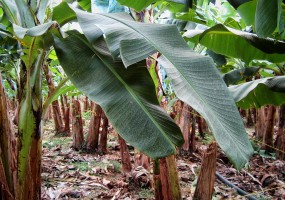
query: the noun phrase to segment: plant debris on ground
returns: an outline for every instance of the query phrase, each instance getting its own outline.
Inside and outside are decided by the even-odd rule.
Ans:
[[[53,126],[52,122],[46,123],[43,144],[42,177],[42,199],[46,200],[55,199],[108,199],[112,200],[119,199],[129,200],[138,199],[154,199],[154,194],[151,187],[152,181],[152,171],[148,172],[142,167],[135,168],[129,175],[122,175],[121,169],[119,145],[117,142],[117,135],[112,132],[108,135],[108,152],[106,155],[92,154],[83,151],[75,151],[71,148],[72,144],[72,137],[54,137]],[[263,154],[258,152],[252,157],[247,169],[243,169],[239,172],[234,168],[225,155],[219,149],[217,160],[217,172],[241,189],[258,199],[285,199],[285,162]],[[179,173],[180,183],[183,199],[192,199],[195,190],[195,186],[201,165],[201,156],[203,151],[207,148],[207,144],[199,141],[197,152],[191,155],[177,156],[177,166]],[[248,199],[240,195],[233,189],[226,185],[216,178],[213,199]],[[130,147],[131,155],[135,154]]]

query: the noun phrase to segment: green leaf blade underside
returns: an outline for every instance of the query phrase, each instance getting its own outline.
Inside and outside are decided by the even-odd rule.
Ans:
[[[259,60],[267,60],[271,62],[277,63],[285,61],[285,43],[282,41],[276,41],[272,39],[266,38],[268,39],[259,38],[254,34],[252,34],[228,28],[220,24],[219,24],[207,30],[202,33],[199,37],[199,43],[205,46],[209,49],[217,53],[228,56],[241,59],[248,63],[254,59]],[[189,34],[185,34],[186,37]]]
[[[131,66],[127,70],[121,62],[114,62],[112,58],[102,44],[95,45],[101,48],[99,51],[107,54],[103,55],[83,43],[84,39],[71,35],[64,40],[55,38],[55,48],[61,64],[67,74],[76,87],[101,106],[114,127],[125,140],[152,158],[160,158],[171,154],[175,154],[175,145],[179,146],[183,144],[183,137],[179,128],[175,123],[160,107],[157,100],[154,85],[146,67],[139,65]]]
[[[256,80],[234,86],[230,86],[229,89],[238,106],[244,109],[247,109],[251,107],[255,108],[259,108],[262,106],[271,104],[272,105],[278,106],[282,105],[285,101],[285,76],[277,76],[279,77],[265,78]]]
[[[209,57],[202,56],[190,50],[175,26],[169,25],[150,24],[140,23],[129,20],[127,16],[123,17],[122,14],[100,14],[88,15],[77,11],[77,16],[80,24],[88,22],[98,27],[104,32],[108,46],[112,51],[117,52],[119,47],[109,41],[117,41],[117,43],[127,40],[138,41],[144,40],[165,56],[159,60],[166,69],[168,75],[172,81],[176,95],[183,101],[190,105],[206,119],[212,130],[219,144],[235,165],[239,170],[247,162],[253,151],[249,141],[239,114],[234,101],[213,62]],[[140,57],[140,51],[146,50],[133,48],[134,52],[126,59],[134,61]],[[92,37],[91,32],[92,27],[81,27],[87,38]],[[121,48],[121,56],[124,56],[124,48]],[[103,25],[108,23],[108,27]],[[134,40],[136,38],[139,40]]]

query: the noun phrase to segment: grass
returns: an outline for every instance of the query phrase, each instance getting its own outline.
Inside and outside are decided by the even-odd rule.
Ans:
[[[144,189],[142,188],[140,192],[139,190],[138,196],[139,194],[139,198],[146,199],[150,199],[154,198],[154,191],[153,193],[152,189]]]
[[[205,133],[205,138],[202,140],[204,144],[209,144],[215,140],[214,136],[210,133]]]
[[[117,173],[121,173],[121,167],[122,169],[121,163],[120,163],[117,161],[110,161],[111,163],[114,167],[114,171]]]
[[[90,120],[90,119],[92,115],[92,111],[84,111],[86,112],[82,112],[82,118],[86,120]]]
[[[46,148],[51,149],[59,145],[64,146],[65,146],[70,142],[72,142],[72,138],[70,137],[52,137],[54,138],[50,138],[47,140],[43,140],[43,147]]]
[[[87,172],[88,171],[92,171],[92,168],[97,167],[104,169],[106,169],[110,164],[114,166],[114,172],[117,173],[121,173],[121,164],[118,162],[113,160],[108,163],[106,163],[95,161],[85,161],[71,162],[70,161],[68,165],[72,165],[76,168],[72,170],[78,170]]]
[[[86,171],[91,171],[94,166],[94,163],[96,163],[96,161],[87,162],[83,161],[84,162],[70,162],[70,165],[74,165],[75,166],[75,170],[79,169],[81,171],[88,172]]]

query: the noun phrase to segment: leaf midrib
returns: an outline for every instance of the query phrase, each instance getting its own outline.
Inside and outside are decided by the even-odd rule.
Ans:
[[[90,47],[89,43],[86,43],[86,41],[81,39],[82,38],[75,36],[83,42],[88,46],[90,50],[92,50],[100,60],[100,61],[104,63],[107,67],[111,73],[115,75],[115,76],[123,85],[141,108],[147,115],[155,125],[160,132],[165,136],[166,140],[170,143],[174,150],[175,148],[175,147],[173,143],[170,140],[166,133],[162,129],[156,121],[145,107],[139,100],[138,98],[133,91],[133,89],[129,87],[125,81],[121,78],[117,72],[110,67],[109,66],[106,62],[103,61],[105,60],[101,58],[100,54],[98,55],[97,51]]]

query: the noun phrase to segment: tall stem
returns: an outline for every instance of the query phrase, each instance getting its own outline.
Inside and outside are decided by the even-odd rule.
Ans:
[[[41,149],[42,151],[41,128],[42,102],[41,95],[41,79],[42,81],[41,71],[44,58],[45,52],[41,51],[33,65],[27,67],[23,65],[21,69],[21,78],[20,82],[21,84],[20,91],[19,118],[18,141],[17,149],[18,147],[18,156],[17,186],[16,199],[21,200],[31,199],[35,200],[40,199],[41,189]]]
[[[153,175],[154,187],[155,199],[158,200],[163,200],[162,188],[160,176],[160,169],[159,160],[153,160]]]
[[[276,111],[276,107],[272,105],[271,104],[268,108],[268,112],[266,122],[266,127],[263,139],[264,146],[262,147],[267,151],[272,152],[273,150],[273,143],[274,125],[275,115]]]
[[[174,155],[170,155],[169,157],[163,158],[160,159],[160,178],[162,187],[162,191],[163,199],[166,200],[178,200],[182,199],[181,196],[181,192],[179,182],[178,172],[177,172],[175,156]]]
[[[280,107],[279,112],[279,116],[278,131],[276,141],[276,148],[280,150],[281,151],[276,151],[276,158],[284,160],[285,158],[285,153],[284,155],[285,147],[285,130],[284,132],[285,124],[285,104],[284,104]]]

